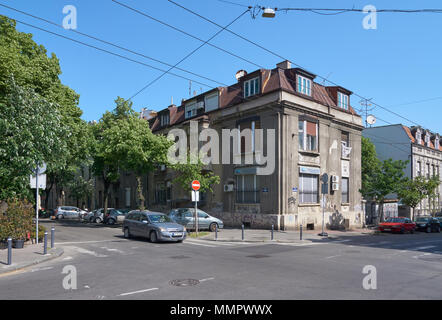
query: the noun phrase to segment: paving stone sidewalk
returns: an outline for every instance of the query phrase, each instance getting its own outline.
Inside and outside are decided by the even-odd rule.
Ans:
[[[12,248],[12,264],[7,266],[8,253],[8,249],[0,249],[0,275],[1,275],[15,271],[50,260],[60,256],[65,252],[62,248],[56,248],[50,249],[48,246],[48,251],[46,255],[43,254],[43,243],[38,244],[30,244],[26,245],[21,249]]]
[[[258,242],[271,241],[271,230],[255,229],[244,229],[244,241],[251,242]],[[349,231],[325,230],[328,234],[328,239],[333,238],[338,238],[344,236],[351,236],[372,235],[375,231],[372,229],[364,228],[362,229],[354,229]],[[216,241],[242,241],[242,232],[241,228],[228,228],[219,230]],[[274,231],[273,236],[273,241],[282,242],[300,242],[300,231]],[[302,241],[309,241],[323,239],[325,238],[318,235],[322,230],[302,230]],[[199,238],[201,239],[208,240],[215,240],[215,232],[211,232],[210,234]]]

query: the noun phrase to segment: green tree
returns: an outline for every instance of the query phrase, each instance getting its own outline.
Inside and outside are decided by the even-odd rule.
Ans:
[[[413,216],[416,207],[426,196],[427,182],[423,176],[419,176],[414,179],[406,179],[401,185],[398,191],[398,196],[402,203],[412,208],[413,210]]]
[[[429,204],[430,213],[435,214],[436,210],[435,199],[437,198],[438,194],[438,188],[440,184],[440,181],[439,176],[432,176],[431,178],[426,181],[425,188],[425,196],[428,198]]]
[[[69,189],[71,197],[76,201],[76,207],[80,207],[81,204],[80,201],[85,201],[88,197],[92,195],[93,191],[93,183],[91,179],[86,180],[81,176],[77,175],[74,179],[70,184]]]
[[[368,200],[373,200],[375,195],[374,192],[374,178],[379,175],[381,164],[377,157],[375,146],[368,138],[361,137],[361,172],[362,186],[360,191],[364,198]]]
[[[213,192],[212,186],[220,182],[220,177],[216,175],[210,170],[205,169],[206,165],[198,158],[188,152],[187,157],[187,163],[178,163],[171,166],[177,172],[177,176],[173,181],[177,183],[186,191],[192,191],[191,184],[192,180],[198,180],[200,183],[200,192],[208,191]]]
[[[82,111],[78,106],[79,96],[75,91],[62,84],[60,79],[61,71],[58,59],[54,53],[48,56],[45,47],[34,42],[31,34],[17,31],[15,21],[5,16],[0,15],[0,103],[6,103],[9,95],[15,91],[14,87],[9,80],[13,75],[17,84],[25,90],[30,89],[47,101],[56,105],[62,122],[68,129],[69,135],[64,137],[67,147],[63,153],[57,154],[57,162],[48,163],[47,174],[47,181],[49,188],[46,193],[46,200],[54,184],[58,190],[57,195],[67,186],[73,177],[72,172],[75,172],[88,157],[90,147],[91,135],[87,128],[86,122],[81,119]]]
[[[61,115],[56,104],[50,102],[37,94],[31,89],[25,89],[16,84],[13,78],[8,81],[9,90],[6,99],[0,103],[0,199],[4,200],[15,197],[32,199],[29,184],[29,176],[38,163],[46,162],[50,166],[57,165],[60,160],[58,155],[67,152],[66,138],[69,134],[66,125],[62,122]]]

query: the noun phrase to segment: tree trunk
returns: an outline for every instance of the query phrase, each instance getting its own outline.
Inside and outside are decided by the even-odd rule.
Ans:
[[[51,182],[49,186],[49,188],[45,189],[45,210],[48,210],[49,200],[50,193],[53,187],[54,182]]]
[[[139,210],[144,210],[145,208],[145,198],[143,194],[143,189],[142,187],[141,176],[139,175],[136,176],[137,184],[138,200],[138,204]]]
[[[104,185],[104,203],[103,218],[103,220],[107,213],[108,203],[109,193],[110,184],[109,182],[105,182]]]
[[[379,205],[379,222],[384,222],[384,213],[383,206],[384,202],[382,200]]]

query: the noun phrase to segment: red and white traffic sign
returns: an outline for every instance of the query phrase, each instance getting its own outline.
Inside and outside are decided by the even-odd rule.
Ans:
[[[200,188],[200,182],[198,180],[194,180],[193,182],[192,180],[192,189],[196,191],[198,191]]]

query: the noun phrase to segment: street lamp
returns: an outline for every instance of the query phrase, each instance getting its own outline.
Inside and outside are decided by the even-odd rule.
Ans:
[[[269,18],[274,18],[275,16],[275,10],[277,9],[267,8],[263,8],[263,10],[262,17]]]

